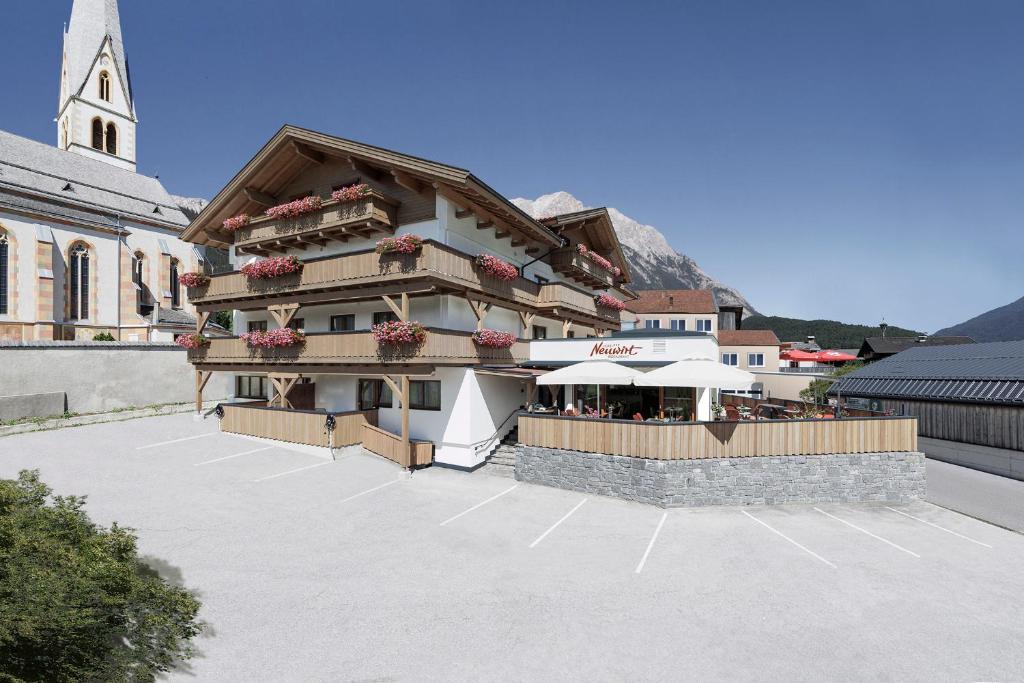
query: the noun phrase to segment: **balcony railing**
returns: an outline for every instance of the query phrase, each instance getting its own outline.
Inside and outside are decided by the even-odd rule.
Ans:
[[[550,262],[553,270],[588,286],[601,288],[612,287],[616,282],[613,274],[580,254],[573,248],[564,248],[551,253]]]
[[[278,249],[287,248],[303,241],[317,242],[334,239],[346,240],[350,237],[363,237],[376,232],[393,232],[397,224],[396,214],[398,203],[394,200],[374,191],[368,195],[352,201],[325,200],[322,209],[296,218],[278,219],[268,217],[254,218],[248,226],[237,231],[234,236],[234,242],[237,247],[257,249]]]
[[[453,365],[476,364],[500,365],[526,362],[529,355],[527,342],[518,342],[510,349],[498,349],[476,345],[470,332],[429,328],[424,344],[396,346],[379,345],[368,331],[308,333],[304,344],[290,347],[270,348],[250,348],[239,338],[213,338],[207,346],[188,352],[189,361],[199,366],[208,365],[268,364],[293,367],[350,364],[411,364]]]
[[[617,312],[597,307],[593,295],[563,283],[540,284],[521,278],[511,281],[500,280],[484,273],[477,268],[473,257],[433,241],[426,241],[416,253],[380,255],[371,250],[305,260],[303,270],[298,274],[266,280],[249,280],[239,272],[214,275],[205,287],[188,289],[190,301],[197,306],[231,308],[243,301],[256,299],[271,305],[275,297],[318,292],[339,292],[372,285],[393,285],[399,290],[410,280],[427,279],[449,291],[469,291],[522,307],[544,310],[558,308],[562,317],[572,318],[574,313],[585,318],[595,318],[613,325],[620,319]],[[337,298],[351,298],[351,291],[347,293]],[[325,295],[323,302],[329,301],[331,296]]]

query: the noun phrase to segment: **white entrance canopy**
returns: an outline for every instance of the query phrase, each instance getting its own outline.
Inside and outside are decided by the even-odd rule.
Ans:
[[[667,386],[748,390],[756,379],[753,374],[708,358],[692,358],[676,362],[637,376],[632,382],[638,386]]]
[[[640,371],[610,361],[596,360],[577,363],[552,371],[537,378],[537,385],[631,385],[634,379],[644,375]]]

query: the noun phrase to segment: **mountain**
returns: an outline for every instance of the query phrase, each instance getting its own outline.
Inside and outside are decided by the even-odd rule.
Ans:
[[[613,208],[607,208],[628,263],[633,279],[631,289],[713,289],[719,302],[724,305],[742,305],[748,315],[756,314],[755,308],[736,290],[713,279],[690,258],[678,252],[670,246],[664,235],[656,227],[642,224]],[[511,201],[531,216],[538,218],[579,211],[589,208],[568,192],[560,191],[533,199],[516,198]]]
[[[743,329],[771,329],[781,341],[805,341],[807,337],[813,335],[817,344],[824,349],[832,348],[859,349],[865,337],[881,336],[881,329],[876,326],[849,324],[831,320],[807,320],[774,316],[755,315],[744,319],[742,325]],[[894,337],[918,337],[923,333],[894,326],[889,326],[885,336]]]
[[[171,195],[171,198],[186,216],[190,221],[194,220],[208,203],[208,200],[202,198],[186,197]]]
[[[1024,296],[1014,302],[987,312],[956,325],[946,328],[935,333],[937,335],[969,336],[978,342],[1010,341],[1024,339]]]

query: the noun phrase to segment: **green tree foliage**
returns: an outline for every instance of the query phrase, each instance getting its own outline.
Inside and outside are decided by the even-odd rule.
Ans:
[[[102,332],[95,335],[94,334],[93,341],[115,341],[113,335],[107,332]]]
[[[92,523],[84,510],[84,497],[54,496],[35,471],[21,471],[18,480],[0,480],[0,681],[148,681],[195,653],[191,643],[204,627],[196,618],[201,604],[189,590],[168,584],[137,556],[135,535],[115,523],[109,530]]]
[[[233,322],[232,311],[216,311],[212,317],[212,321],[230,332],[232,331]]]
[[[781,341],[804,341],[810,334],[816,338],[816,342],[823,348],[859,348],[865,337],[881,336],[881,329],[877,327],[849,324],[831,320],[806,320],[773,316],[759,316],[746,317],[742,323],[743,329],[768,329],[774,331]],[[918,337],[921,332],[890,326],[886,332],[886,336],[905,337]]]
[[[812,380],[807,387],[799,392],[801,400],[809,404],[823,405],[827,403],[827,392],[835,380],[851,373],[862,367],[863,363],[859,361],[855,361],[838,367],[826,377]]]

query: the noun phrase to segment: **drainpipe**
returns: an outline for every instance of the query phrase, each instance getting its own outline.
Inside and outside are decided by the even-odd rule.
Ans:
[[[118,250],[117,251],[117,260],[116,311],[116,327],[117,333],[116,337],[118,341],[122,341],[121,312],[121,279],[122,275],[121,268],[121,261],[122,241],[124,232],[119,214],[115,214],[116,222]]]
[[[559,246],[553,248],[544,254],[535,258],[521,266],[519,270],[521,276],[525,278],[525,271],[528,266],[545,258],[558,249],[565,248],[569,243],[568,238],[560,237],[561,242]]]

